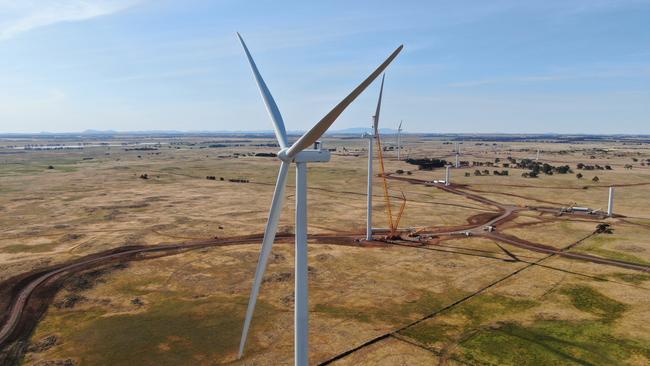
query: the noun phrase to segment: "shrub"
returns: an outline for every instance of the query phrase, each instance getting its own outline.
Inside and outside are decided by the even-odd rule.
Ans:
[[[440,159],[429,159],[425,158],[421,159],[415,159],[409,158],[411,159],[406,159],[406,162],[413,165],[418,165],[420,170],[432,170],[435,168],[439,168],[444,166],[448,163],[444,160]]]

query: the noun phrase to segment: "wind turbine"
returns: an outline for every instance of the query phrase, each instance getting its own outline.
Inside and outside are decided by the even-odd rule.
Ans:
[[[330,158],[329,151],[323,150],[318,140],[349,105],[380,75],[404,47],[401,45],[376,69],[360,84],[315,125],[294,143],[289,146],[285,127],[281,114],[248,49],[241,36],[236,33],[245,52],[263,100],[273,123],[276,137],[281,148],[277,155],[281,163],[260,253],[247,310],[240,343],[238,358],[242,356],[260,287],[276,233],[284,196],[287,175],[290,164],[296,163],[296,171],[295,248],[295,294],[294,317],[294,357],[295,365],[307,365],[308,361],[308,269],[307,236],[307,162],[327,162]],[[313,149],[306,149],[313,145]]]
[[[372,134],[364,133],[362,137],[368,138],[368,161],[367,184],[367,219],[366,240],[371,241],[372,239],[372,189],[373,167],[373,150],[374,138],[379,134],[378,126],[379,116],[383,91],[385,77],[385,73],[382,78],[379,97],[375,115],[373,115],[373,129]]]
[[[400,123],[397,130],[397,160],[399,161],[401,160],[400,157],[401,144],[400,137],[402,129],[402,125],[403,121],[400,121]]]

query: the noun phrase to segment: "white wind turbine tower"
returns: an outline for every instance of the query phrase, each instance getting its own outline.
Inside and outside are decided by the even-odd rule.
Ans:
[[[455,147],[455,168],[460,168],[459,155],[460,157],[460,147],[459,142],[456,142]]]
[[[243,328],[238,357],[241,359],[260,287],[276,233],[283,200],[288,170],[291,163],[296,163],[296,185],[295,234],[295,295],[294,318],[294,356],[295,365],[307,365],[308,361],[308,266],[307,241],[307,162],[329,162],[330,156],[328,151],[322,149],[318,140],[341,114],[384,70],[403,49],[401,45],[375,70],[360,84],[315,125],[294,143],[289,145],[283,120],[279,110],[271,94],[257,68],[241,36],[237,34],[248,60],[267,110],[273,122],[276,137],[281,148],[277,156],[281,163],[260,253]],[[313,145],[314,149],[306,149]]]
[[[373,133],[365,133],[361,136],[368,139],[368,151],[367,174],[367,217],[366,240],[372,240],[372,189],[373,167],[373,148],[375,127],[373,126]]]
[[[368,162],[367,185],[367,219],[366,240],[371,241],[372,239],[372,189],[373,167],[373,143],[374,137],[378,135],[378,124],[385,77],[385,73],[382,77],[379,98],[375,114],[373,117],[373,129],[372,134],[364,133],[363,137],[368,138]]]
[[[397,130],[397,160],[400,161],[401,142],[400,137],[401,137],[402,125],[403,121],[400,121],[400,123]]]

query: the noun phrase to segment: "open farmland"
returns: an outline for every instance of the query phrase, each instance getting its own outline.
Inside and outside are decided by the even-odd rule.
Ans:
[[[331,162],[309,166],[309,223],[310,363],[335,365],[456,364],[535,365],[539,364],[642,365],[650,363],[650,329],[644,320],[650,315],[650,144],[634,139],[601,141],[547,138],[541,141],[495,136],[476,137],[404,135],[403,162],[396,159],[394,136],[384,136],[387,180],[395,212],[402,192],[407,200],[400,226],[402,239],[365,242],[366,141],[354,135],[324,137],[325,148],[333,149]],[[79,364],[144,365],[291,364],[293,359],[293,256],[294,174],[291,170],[278,238],[264,282],[243,360],[236,359],[240,333],[277,172],[277,161],[265,155],[277,152],[272,136],[130,136],[0,141],[0,278],[3,282],[1,360],[35,366],[54,360]],[[452,139],[461,140],[461,168],[453,169],[450,187],[431,181],[444,179],[444,168],[422,170],[404,160],[427,158],[454,160]],[[524,177],[531,169],[515,167],[522,159],[535,160],[537,148],[541,150],[539,162],[556,167],[568,165],[571,172]],[[388,228],[381,177],[374,177],[375,227]],[[38,276],[48,276],[26,298],[11,330],[7,327],[21,291]],[[605,216],[609,186],[615,186],[614,218]],[[572,205],[601,211],[594,214],[565,212]],[[54,144],[84,148],[41,149]],[[484,231],[486,225],[495,225],[495,232]],[[607,223],[611,232],[596,229]]]

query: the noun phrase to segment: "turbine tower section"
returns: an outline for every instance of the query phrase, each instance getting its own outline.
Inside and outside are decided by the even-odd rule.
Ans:
[[[445,186],[449,186],[450,184],[450,165],[446,165],[445,174]]]
[[[614,216],[613,215],[614,195],[614,187],[609,187],[608,207],[607,211],[607,215],[610,217]]]

